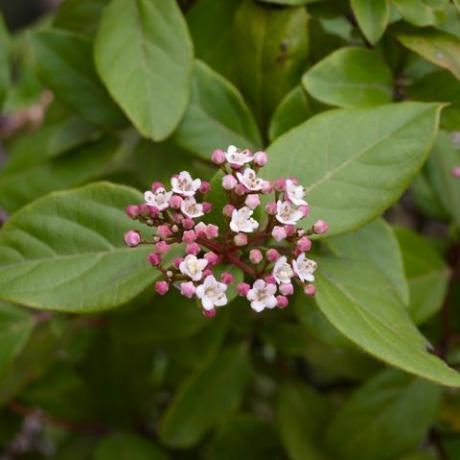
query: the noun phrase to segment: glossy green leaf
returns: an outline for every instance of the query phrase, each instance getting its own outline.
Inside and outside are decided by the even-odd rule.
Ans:
[[[436,23],[436,16],[435,11],[422,0],[392,0],[392,2],[396,7],[401,16],[408,22],[416,26],[422,26],[432,25]]]
[[[32,307],[81,313],[112,308],[125,303],[151,284],[157,275],[146,261],[150,247],[126,248],[122,237],[128,229],[137,227],[125,216],[124,209],[128,204],[142,202],[142,195],[129,188],[106,183],[97,183],[74,190],[50,194],[25,207],[11,218],[0,231],[0,297]]]
[[[117,433],[104,438],[98,445],[94,455],[94,460],[122,460],[167,460],[169,457],[158,447],[150,440],[131,433]]]
[[[280,102],[271,119],[269,129],[269,138],[272,142],[279,136],[295,126],[306,120],[311,115],[311,111],[307,96],[303,88],[299,85],[289,92],[284,99]]]
[[[94,67],[92,55],[92,45],[90,41],[73,33],[55,30],[48,30],[35,33],[30,37],[36,57],[40,77],[45,85],[49,87],[60,101],[89,121],[101,125],[112,125],[119,126],[124,123],[124,116],[111,99],[107,92],[100,82]]]
[[[456,78],[460,80],[460,38],[452,34],[438,30],[428,29],[424,29],[411,32],[402,33],[396,36],[404,46],[413,51],[434,64],[450,71]]]
[[[192,91],[190,103],[183,119],[174,134],[173,141],[182,147],[208,160],[213,150],[219,147],[226,149],[228,145],[235,145],[247,147],[256,150],[261,147],[261,141],[257,126],[252,115],[237,88],[202,62],[196,61],[192,84]]]
[[[366,107],[384,104],[390,102],[392,98],[392,77],[390,71],[381,57],[377,52],[363,48],[350,48],[338,49],[308,70],[302,78],[302,83],[310,95],[324,103],[347,108],[354,107]]]
[[[405,276],[402,256],[398,242],[392,229],[383,219],[380,218],[354,232],[341,236],[331,238],[327,240],[327,245],[337,257],[351,261],[355,260],[372,263],[373,266],[381,271],[391,286],[393,291],[405,305],[409,302],[409,288]]]
[[[345,460],[383,460],[392,459],[401,454],[417,447],[423,440],[430,426],[434,422],[440,398],[440,388],[426,381],[392,370],[385,370],[359,388],[340,409],[335,416],[328,431],[328,446]]]
[[[237,409],[241,401],[250,371],[247,352],[244,346],[229,348],[221,353],[210,363],[206,363],[182,383],[173,400],[163,415],[159,428],[159,435],[162,442],[169,446],[177,448],[187,448],[197,443],[213,428]]]
[[[270,179],[295,174],[306,188],[311,211],[307,225],[319,218],[329,222],[329,236],[354,229],[375,218],[399,198],[425,160],[435,138],[439,115],[439,104],[401,103],[369,109],[339,110],[326,112],[310,119],[279,138],[268,149],[270,160],[264,170],[265,177]]]
[[[410,293],[409,313],[416,324],[420,324],[424,322],[440,309],[444,300],[447,291],[449,275],[449,270],[444,261],[429,243],[422,237],[407,229],[400,228],[395,231],[401,247],[405,270],[409,285]]]
[[[352,265],[346,260],[327,258],[323,258],[319,261],[320,269],[317,279],[317,305],[332,324],[343,334],[370,354],[396,367],[441,384],[456,387],[460,386],[460,375],[428,350],[430,346],[412,322],[405,308],[391,291],[379,272],[374,270],[371,265],[354,261]]]
[[[351,0],[352,9],[361,30],[368,41],[372,44],[376,44],[382,36],[386,29],[389,19],[390,5],[388,0]]]
[[[185,112],[189,98],[193,59],[192,46],[185,22],[176,2],[168,0],[113,0],[103,13],[95,45],[95,59],[98,72],[113,97],[119,104],[142,135],[157,140],[163,140],[173,132]]]

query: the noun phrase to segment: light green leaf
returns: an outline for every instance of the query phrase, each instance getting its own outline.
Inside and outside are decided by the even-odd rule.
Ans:
[[[384,104],[390,102],[392,98],[392,77],[390,71],[380,55],[375,51],[362,48],[349,48],[338,49],[307,71],[302,78],[302,83],[309,94],[324,103],[347,108],[354,107],[367,107]]]
[[[428,350],[428,343],[412,322],[407,312],[382,278],[379,271],[375,271],[371,265],[354,261],[352,265],[346,260],[327,258],[321,258],[319,262],[320,272],[317,277],[317,305],[332,324],[348,338],[372,355],[396,367],[441,384],[456,387],[460,386],[460,375]]]
[[[460,11],[460,0],[454,0],[454,4],[456,5],[458,10]]]
[[[117,433],[104,438],[97,447],[94,456],[94,460],[167,460],[169,457],[158,447],[150,440],[146,439],[134,434],[126,433]]]
[[[436,15],[432,8],[424,3],[424,1],[420,0],[391,0],[396,7],[402,18],[413,25],[423,27],[423,26],[432,25],[436,23]]]
[[[188,448],[200,441],[207,433],[237,409],[241,401],[250,372],[247,351],[243,346],[229,348],[221,353],[210,363],[204,363],[203,367],[191,375],[179,388],[172,402],[163,415],[159,428],[159,435],[162,442],[169,446],[177,448]]]
[[[449,275],[449,270],[444,261],[429,243],[422,237],[407,229],[399,228],[396,233],[402,252],[406,274],[409,283],[410,293],[409,313],[416,324],[420,324],[424,322],[438,311],[441,307],[445,297],[447,290]]]
[[[34,323],[32,315],[20,307],[9,303],[0,302],[0,375],[4,373],[6,369],[14,358],[20,353],[25,346],[33,329]]]
[[[409,303],[409,288],[405,276],[402,256],[398,242],[392,229],[382,218],[380,218],[363,227],[359,230],[345,235],[331,238],[327,240],[327,245],[337,257],[354,261],[371,262],[375,268],[381,271],[391,286],[393,291],[399,298],[403,304]]]
[[[157,274],[146,261],[150,247],[126,248],[122,237],[128,229],[137,227],[125,216],[124,209],[128,204],[142,202],[142,195],[132,189],[107,183],[97,183],[74,190],[50,194],[28,205],[8,220],[0,232],[0,298],[38,308],[81,313],[113,308],[130,300],[153,282]]]
[[[385,370],[359,388],[340,409],[335,416],[328,431],[328,443],[330,448],[345,460],[381,460],[392,459],[408,450],[415,449],[423,440],[430,426],[435,420],[441,393],[440,388],[428,382],[394,370]]]
[[[46,30],[31,35],[31,40],[35,54],[40,78],[68,108],[74,110],[80,115],[91,122],[102,125],[112,125],[119,126],[124,124],[124,116],[118,108],[110,98],[107,92],[100,82],[94,68],[91,42],[73,33],[55,30]]]
[[[367,40],[374,45],[379,41],[385,31],[388,24],[390,8],[389,0],[351,0],[351,5],[359,26]]]
[[[438,30],[428,29],[424,29],[398,34],[397,37],[403,45],[421,56],[432,63],[448,70],[458,79],[460,79],[460,38],[452,34]]]
[[[174,135],[172,140],[182,147],[208,160],[213,150],[219,147],[224,149],[229,145],[236,145],[256,150],[262,146],[259,131],[252,115],[237,88],[202,62],[196,60],[194,75],[192,81],[192,91],[191,100],[184,117]]]
[[[269,138],[272,142],[279,136],[295,126],[306,120],[311,114],[308,98],[303,88],[300,85],[293,88],[279,104],[271,119],[269,129]]]
[[[376,217],[399,198],[425,160],[435,138],[438,123],[440,106],[435,104],[399,103],[370,109],[340,110],[331,111],[315,116],[277,139],[268,149],[270,160],[264,170],[267,179],[295,174],[306,188],[308,200],[311,210],[308,226],[317,219],[325,219],[329,224],[329,236],[357,228]]]
[[[95,45],[95,59],[98,72],[113,97],[123,109],[140,133],[157,141],[162,140],[169,136],[177,126],[186,109],[190,92],[190,84],[193,65],[193,54],[192,45],[184,19],[176,2],[168,0],[113,0],[103,13]]]

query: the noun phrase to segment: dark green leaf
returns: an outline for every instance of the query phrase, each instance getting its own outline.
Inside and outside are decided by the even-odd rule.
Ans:
[[[390,5],[388,0],[351,0],[351,5],[359,26],[367,40],[372,44],[376,44],[384,33],[389,19]]]

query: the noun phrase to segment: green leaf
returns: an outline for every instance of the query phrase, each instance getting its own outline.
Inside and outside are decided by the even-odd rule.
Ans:
[[[390,71],[380,55],[375,51],[362,48],[353,48],[349,47],[337,50],[325,58],[307,71],[302,78],[302,83],[310,95],[324,103],[347,108],[356,107],[368,107],[387,103],[392,101],[392,77]]]
[[[327,258],[319,259],[320,272],[317,277],[317,305],[332,324],[343,334],[370,354],[396,367],[441,384],[456,387],[460,386],[460,375],[428,350],[428,343],[411,321],[407,312],[382,278],[380,271],[375,271],[371,265],[354,261],[352,265],[346,260]]]
[[[91,41],[70,32],[51,30],[47,30],[31,34],[31,40],[36,58],[40,78],[68,108],[74,110],[85,119],[97,124],[111,126],[121,126],[124,122],[124,116],[110,98],[107,92],[100,82],[94,68]]]
[[[24,348],[28,340],[34,326],[34,322],[32,316],[25,310],[18,306],[8,303],[0,302],[0,376],[14,359]]]
[[[351,0],[352,9],[359,26],[367,40],[374,45],[376,44],[385,32],[389,19],[390,5],[388,0]]]
[[[396,7],[401,16],[408,22],[416,26],[424,27],[422,26],[432,25],[436,23],[436,15],[432,8],[427,5],[421,0],[392,0],[392,2]]]
[[[433,104],[409,103],[400,103],[369,109],[341,110],[331,111],[315,116],[277,139],[268,149],[270,160],[264,170],[267,179],[295,174],[306,188],[308,201],[311,209],[309,224],[318,219],[325,219],[329,224],[329,235],[345,232],[358,227],[375,218],[399,198],[425,160],[435,138],[438,123],[440,106]]]
[[[193,54],[192,45],[185,22],[175,1],[165,0],[113,0],[103,13],[95,44],[95,59],[97,70],[109,91],[142,135],[157,141],[165,139],[175,130],[186,109],[190,92],[190,84],[193,65]]]
[[[174,135],[172,140],[182,147],[208,160],[212,151],[218,147],[225,148],[229,145],[237,145],[247,147],[256,150],[261,147],[261,141],[257,126],[252,115],[237,88],[202,62],[196,61],[194,75],[192,81],[192,89],[191,100],[184,117]]]
[[[0,12],[0,109],[3,102],[4,97],[11,84],[10,54],[10,38],[8,30],[3,18],[3,16]]]
[[[325,460],[327,457],[323,455],[318,447],[318,439],[322,436],[330,415],[330,408],[324,399],[317,393],[306,385],[298,383],[290,383],[281,387],[279,397],[277,404],[277,425],[284,445],[289,455],[289,460]]]
[[[24,304],[30,307],[81,313],[113,308],[130,300],[151,284],[157,275],[146,261],[149,247],[128,248],[124,245],[123,236],[128,229],[137,227],[125,216],[124,209],[128,204],[142,202],[142,195],[132,189],[107,183],[97,183],[74,190],[50,194],[23,208],[6,223],[0,232],[0,298]]]
[[[429,243],[426,239],[407,229],[399,228],[396,233],[402,252],[406,274],[409,283],[410,295],[409,312],[413,320],[417,324],[421,324],[436,313],[441,307],[445,297],[447,290],[449,275],[449,270],[444,261]]]
[[[94,460],[112,460],[116,458],[118,460],[166,460],[170,458],[151,441],[134,434],[126,433],[116,433],[105,438],[100,442],[95,451]]]
[[[206,434],[238,408],[250,373],[247,351],[244,346],[229,348],[221,353],[210,363],[206,363],[182,383],[172,402],[163,415],[159,428],[159,435],[162,442],[169,446],[177,448],[188,448],[200,441]]]
[[[440,388],[426,381],[392,370],[385,370],[359,388],[340,409],[335,416],[328,431],[328,443],[330,448],[345,460],[380,460],[393,459],[398,455],[415,448],[422,442],[430,426],[435,420],[441,393]]]
[[[418,54],[430,62],[449,71],[458,79],[460,79],[460,38],[452,34],[438,30],[430,29],[425,29],[402,33],[397,35],[398,40],[406,47]]]
[[[460,11],[460,0],[454,0],[454,4],[456,5],[458,10]]]
[[[269,129],[269,138],[272,142],[279,136],[295,126],[306,120],[311,115],[311,111],[307,96],[303,88],[299,85],[290,91],[280,103],[274,113],[271,119]]]
[[[354,261],[354,260],[372,263],[375,268],[381,271],[391,286],[393,291],[399,298],[403,304],[409,303],[409,289],[407,281],[405,277],[403,261],[398,242],[392,229],[381,217],[371,223],[366,225],[356,232],[341,236],[331,238],[327,240],[327,245],[337,257]]]

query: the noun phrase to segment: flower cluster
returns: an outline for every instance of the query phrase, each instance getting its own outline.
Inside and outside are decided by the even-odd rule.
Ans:
[[[258,313],[265,309],[286,308],[297,284],[307,296],[315,295],[314,274],[318,264],[307,256],[312,244],[309,235],[325,233],[329,226],[320,219],[306,230],[297,225],[308,216],[309,207],[305,199],[305,190],[295,177],[279,178],[271,182],[259,176],[259,171],[268,162],[267,153],[259,151],[255,153],[229,146],[227,150],[214,150],[211,161],[221,169],[222,179],[221,186],[226,191],[227,201],[222,210],[224,226],[219,227],[212,223],[205,223],[204,218],[212,209],[211,203],[202,200],[211,190],[208,182],[192,178],[189,172],[184,171],[172,177],[169,189],[159,182],[152,183],[151,190],[144,193],[145,204],[128,206],[127,213],[129,217],[155,229],[150,239],[144,239],[138,231],[132,230],[126,233],[124,238],[127,245],[133,247],[143,244],[153,244],[153,250],[149,256],[149,262],[161,272],[163,278],[155,283],[155,291],[161,295],[166,294],[173,285],[183,296],[196,299],[206,316],[215,316],[216,308],[228,304],[227,289],[234,281],[234,276],[228,271],[222,271],[222,267],[232,266],[242,272],[248,282],[241,282],[236,285],[236,292],[248,300],[252,309]],[[165,255],[177,244],[184,244],[183,257],[176,257],[167,267]]]

